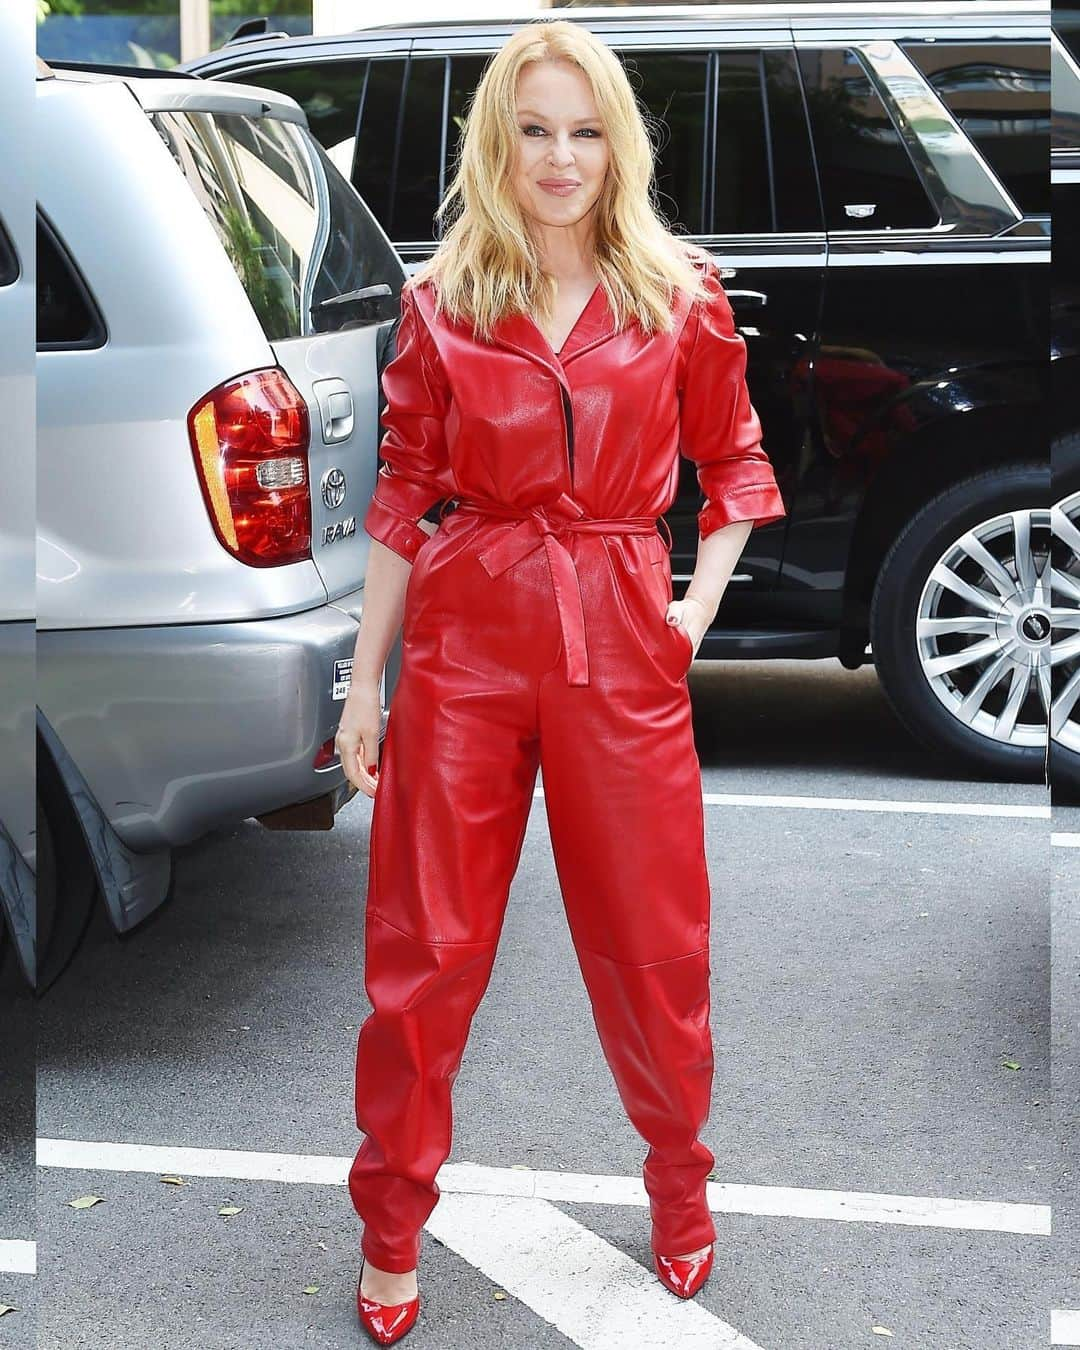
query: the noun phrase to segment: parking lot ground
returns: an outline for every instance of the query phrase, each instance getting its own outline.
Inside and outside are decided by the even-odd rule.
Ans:
[[[39,1291],[34,1275],[36,1263],[35,1091],[36,1009],[32,995],[24,988],[14,960],[8,960],[0,977],[0,998],[3,1004],[3,1066],[0,1075],[0,1279],[0,1305],[12,1309],[0,1315],[0,1345],[6,1350],[31,1350],[35,1345],[36,1303]]]
[[[1080,808],[1059,809],[1055,804],[1051,840],[1050,876],[1053,944],[1052,999],[1052,1036],[1053,1142],[1055,1165],[1053,1200],[1055,1265],[1052,1292],[1051,1345],[1080,1347]]]
[[[717,1197],[754,1194],[769,1210],[717,1204],[718,1254],[712,1277],[689,1311],[658,1284],[649,1267],[647,1209],[625,1196],[639,1182],[644,1146],[624,1116],[600,1050],[565,925],[540,795],[535,801],[490,988],[478,1012],[456,1090],[451,1178],[469,1166],[566,1178],[562,1196],[446,1189],[427,1227],[420,1281],[427,1295],[415,1347],[608,1345],[630,1305],[639,1330],[678,1314],[715,1345],[773,1350],[891,1344],[950,1350],[1025,1350],[1051,1343],[1051,1310],[1075,1307],[1056,1239],[1030,1217],[1047,1217],[1062,1171],[1050,1094],[1050,814],[1044,789],[947,775],[897,727],[871,670],[847,673],[834,662],[701,666],[691,676],[702,768],[713,913],[714,1100],[704,1137],[716,1155]],[[358,1142],[351,1099],[356,1030],[368,1010],[362,983],[362,899],[370,802],[356,799],[329,835],[272,835],[250,821],[181,850],[174,901],[145,931],[120,944],[98,923],[64,984],[42,1006],[38,1135],[47,1140],[294,1155],[332,1172],[296,1182],[192,1175],[179,1187],[146,1173],[41,1162],[39,1263],[48,1297],[37,1327],[41,1349],[354,1345],[358,1226],[339,1176]],[[839,1216],[865,1194],[899,1198],[933,1223]],[[982,1227],[941,1226],[951,1201],[1016,1220]],[[601,1198],[580,1198],[580,1177],[613,1178]],[[107,1197],[78,1211],[66,1201],[85,1192]],[[1055,865],[1079,861],[1080,850],[1054,848]]]

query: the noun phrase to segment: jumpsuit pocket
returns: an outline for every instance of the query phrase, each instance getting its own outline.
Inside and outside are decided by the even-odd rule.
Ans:
[[[675,633],[682,638],[684,650],[682,674],[687,675],[694,658],[694,644],[689,632],[680,624],[667,626],[674,628]]]
[[[653,561],[650,571],[656,576],[659,593],[659,620],[667,636],[667,640],[675,654],[675,676],[680,681],[687,675],[694,658],[694,649],[693,640],[687,630],[680,624],[668,624],[665,615],[667,606],[673,598],[673,591],[666,556]]]
[[[462,565],[467,566],[471,554],[469,545],[481,523],[479,517],[463,516],[460,520],[451,512],[440,524],[438,528],[419,548],[414,558],[405,589],[402,631],[402,643],[408,645],[420,635],[418,629],[457,627],[468,621],[468,609],[463,607],[464,599],[473,592],[469,584],[460,574]]]

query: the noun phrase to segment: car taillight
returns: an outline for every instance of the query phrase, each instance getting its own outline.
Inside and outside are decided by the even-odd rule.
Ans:
[[[305,400],[280,368],[269,368],[242,375],[211,390],[189,411],[188,428],[201,488],[213,528],[224,547],[239,560],[253,566],[277,566],[311,558],[311,510],[308,473],[309,421]]]

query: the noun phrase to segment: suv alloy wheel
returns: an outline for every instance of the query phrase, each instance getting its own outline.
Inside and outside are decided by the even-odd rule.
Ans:
[[[884,558],[871,605],[870,628],[874,660],[888,697],[907,728],[931,749],[954,751],[990,775],[1033,782],[1043,779],[1051,698],[1050,539],[1049,474],[1046,466],[1033,463],[992,468],[969,476],[934,497],[906,524]]]

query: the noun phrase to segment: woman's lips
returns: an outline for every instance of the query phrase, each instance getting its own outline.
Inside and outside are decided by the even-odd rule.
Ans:
[[[542,189],[554,195],[565,197],[570,195],[576,191],[581,186],[578,182],[563,184],[542,181],[538,184]]]

